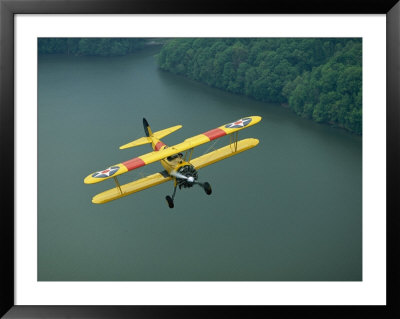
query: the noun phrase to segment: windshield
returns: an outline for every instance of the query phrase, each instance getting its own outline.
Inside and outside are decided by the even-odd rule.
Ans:
[[[175,154],[168,157],[167,158],[168,161],[171,161],[179,157],[180,158],[182,158],[183,154],[181,153],[177,153],[179,154]]]

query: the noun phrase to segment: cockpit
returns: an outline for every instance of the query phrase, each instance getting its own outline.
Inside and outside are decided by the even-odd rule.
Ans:
[[[182,153],[177,153],[179,154],[175,154],[168,157],[167,158],[168,161],[172,161],[178,159],[182,159],[183,155]]]

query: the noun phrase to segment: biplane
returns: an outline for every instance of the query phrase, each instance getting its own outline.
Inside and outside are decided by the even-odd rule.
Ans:
[[[135,140],[120,147],[120,149],[126,149],[146,144],[151,144],[153,151],[144,155],[139,156],[126,161],[119,164],[113,165],[104,170],[95,172],[87,176],[84,180],[84,184],[91,184],[100,182],[110,179],[114,179],[116,187],[105,191],[94,196],[92,202],[96,204],[102,204],[143,190],[169,181],[173,180],[174,184],[174,188],[172,196],[166,196],[166,200],[170,208],[174,208],[174,200],[177,188],[189,188],[197,185],[204,189],[206,194],[210,195],[212,191],[210,184],[207,182],[198,182],[198,170],[212,164],[250,149],[258,145],[259,140],[254,138],[247,138],[242,140],[238,140],[238,134],[240,130],[256,124],[261,120],[261,116],[249,116],[224,125],[187,139],[180,143],[173,146],[167,146],[160,140],[164,137],[176,131],[182,127],[181,125],[174,126],[157,132],[152,132],[147,120],[143,118],[144,131],[146,136]],[[130,171],[158,161],[160,161],[164,169],[163,171],[133,181],[122,186],[116,177]],[[194,148],[224,136],[229,136],[229,144],[221,148],[217,149],[192,159]]]

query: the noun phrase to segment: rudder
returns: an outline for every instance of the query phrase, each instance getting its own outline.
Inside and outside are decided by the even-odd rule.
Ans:
[[[145,118],[143,118],[143,124],[145,133],[147,137],[149,137],[153,135],[153,134],[149,125],[149,124]]]

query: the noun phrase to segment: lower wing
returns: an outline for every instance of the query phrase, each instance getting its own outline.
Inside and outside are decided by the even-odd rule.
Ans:
[[[134,181],[108,190],[98,194],[92,198],[92,202],[96,204],[101,204],[132,194],[151,187],[161,184],[168,181],[173,178],[165,171],[162,172],[153,174],[143,178]]]
[[[101,204],[126,196],[140,191],[163,183],[174,179],[165,171],[154,174],[148,176],[123,185],[105,191],[93,197],[92,202],[97,204]],[[190,162],[197,170],[227,158],[238,154],[254,147],[258,145],[259,141],[258,139],[248,138],[226,146],[191,160]]]
[[[234,143],[205,154],[199,157],[193,159],[189,162],[196,168],[194,169],[199,169],[232,156],[237,155],[237,154],[252,148],[258,145],[259,140],[254,138],[246,138],[248,139],[241,140],[236,143]]]

